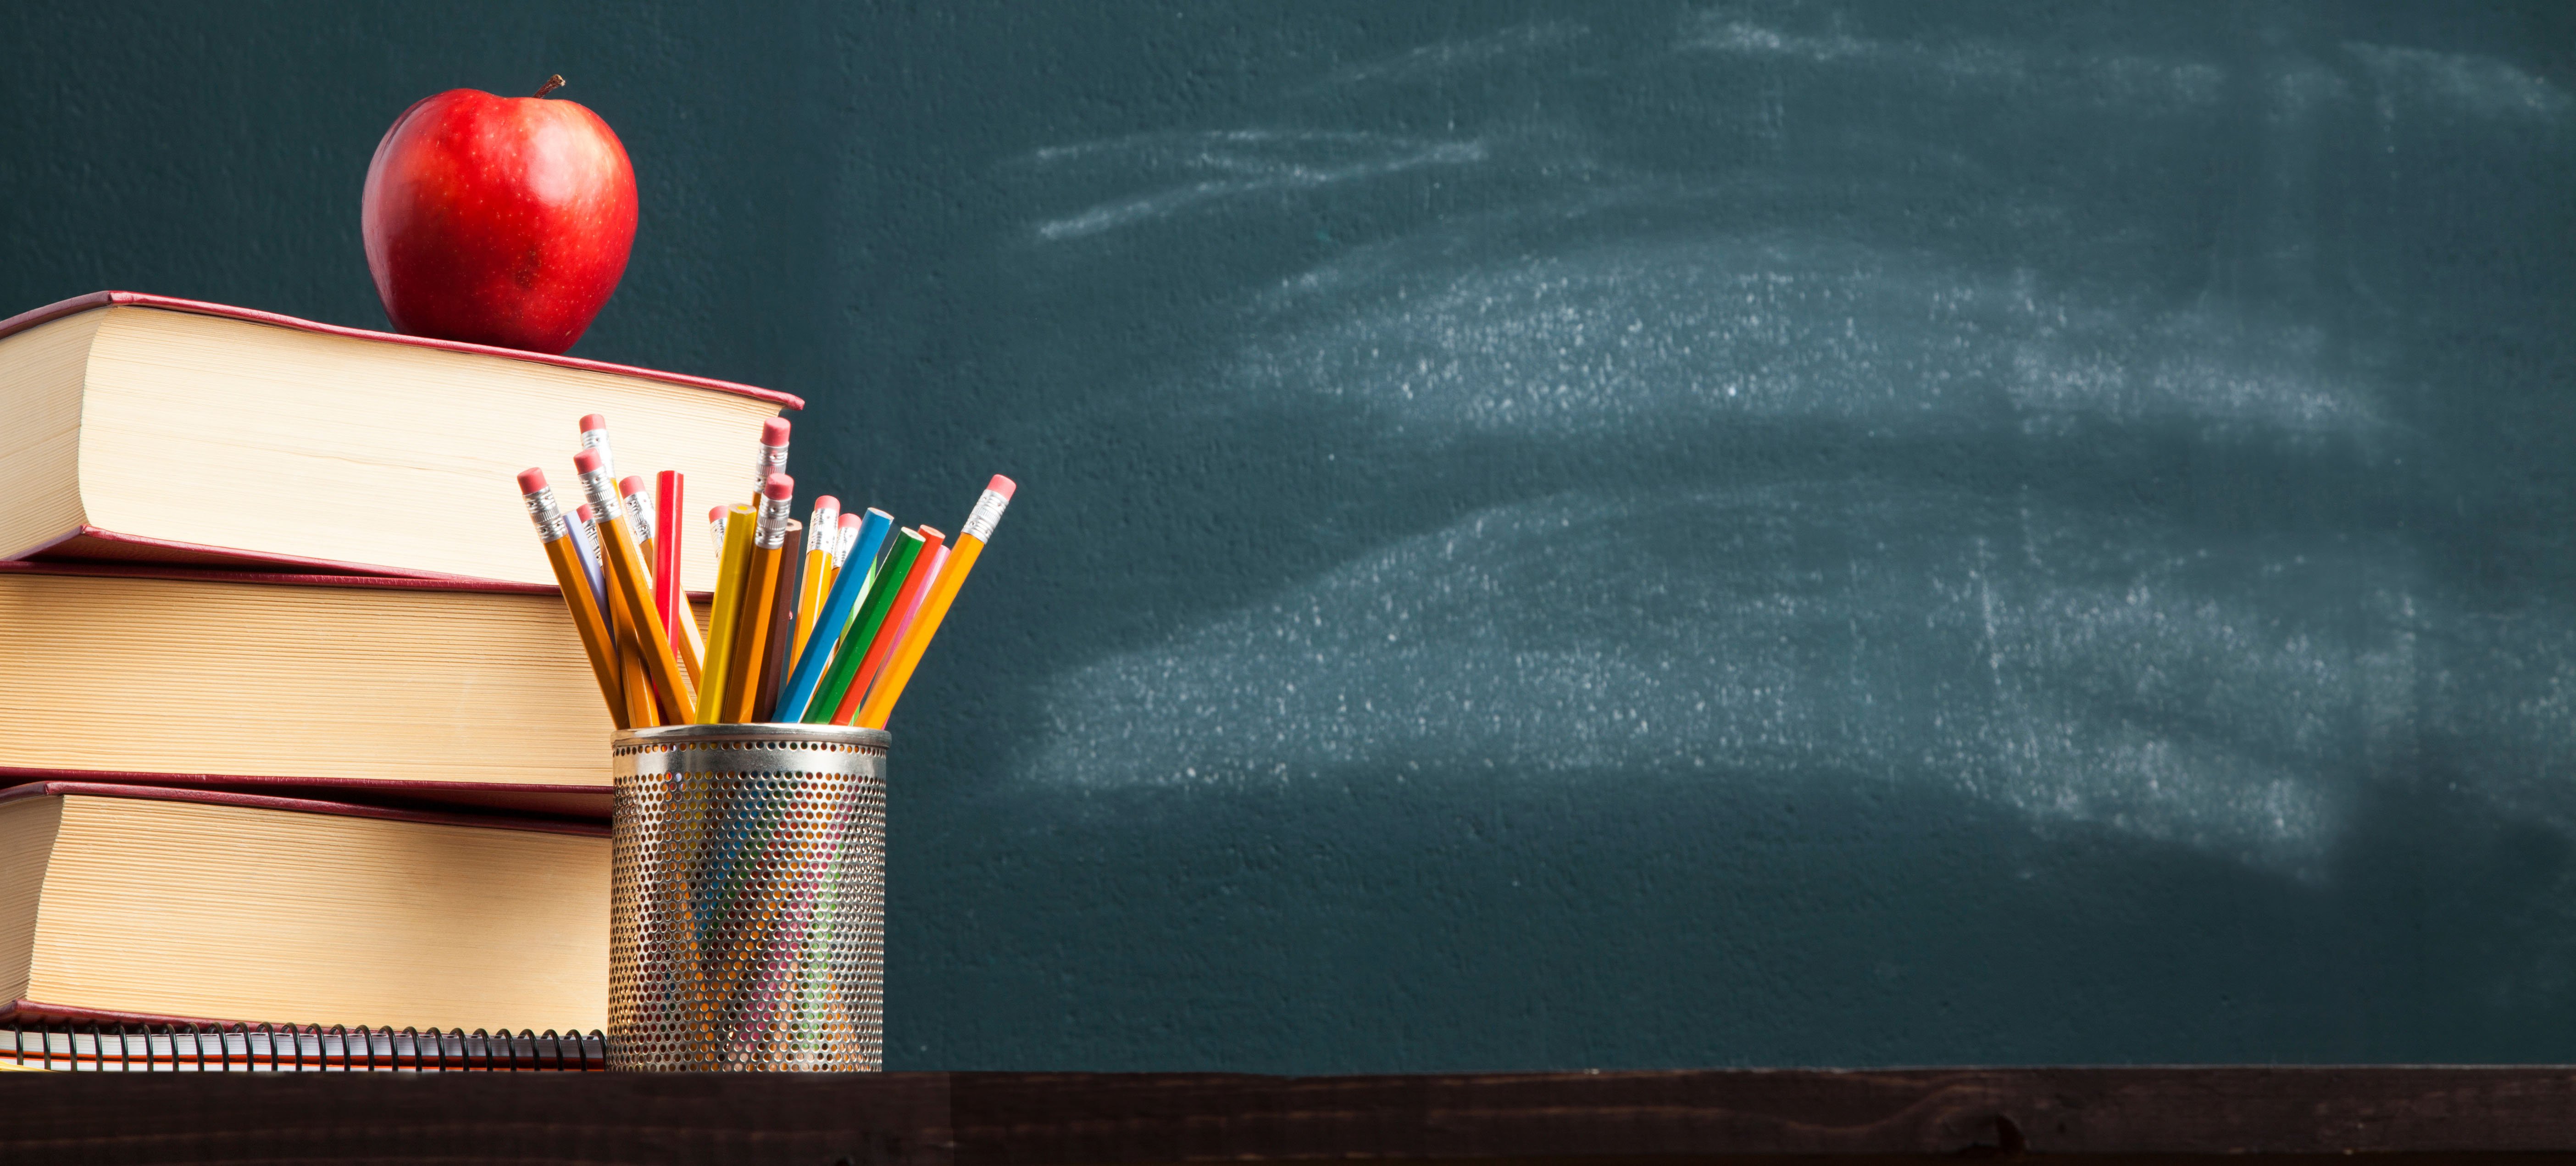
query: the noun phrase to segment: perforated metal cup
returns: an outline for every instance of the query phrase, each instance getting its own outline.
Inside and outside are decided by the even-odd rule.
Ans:
[[[728,724],[623,730],[613,737],[612,935],[607,1060],[610,1069],[650,1071],[837,1071],[881,1068],[885,780],[889,734],[880,730],[801,724]]]

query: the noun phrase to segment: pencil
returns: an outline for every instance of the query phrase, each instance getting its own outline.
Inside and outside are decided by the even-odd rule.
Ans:
[[[657,533],[653,566],[657,599],[666,628],[671,631],[674,650],[685,653],[686,635],[681,632],[682,616],[689,611],[680,573],[682,555],[681,520],[685,482],[684,475],[677,471],[664,470],[656,474],[654,528]]]
[[[893,708],[1015,492],[1015,482],[1004,476],[994,475],[964,524],[948,558],[941,564],[929,594],[903,636],[903,641],[862,704],[854,723],[865,728],[884,729]]]
[[[694,723],[711,724],[721,721],[725,677],[735,630],[744,565],[748,559],[753,528],[752,508],[736,505],[726,507],[726,518],[704,672]]]
[[[615,478],[613,456],[610,445],[606,419],[602,414],[588,414],[580,419],[580,449],[595,451],[599,456],[601,469]]]
[[[842,568],[850,558],[866,520],[861,514],[846,513],[841,516],[830,554],[826,561],[821,593],[828,597],[836,584]]]
[[[856,610],[869,579],[865,568],[853,568],[840,575],[833,583],[816,619],[799,619],[800,631],[811,630],[783,688],[771,720],[792,723],[802,720],[805,709],[822,678],[852,612]],[[871,509],[865,515],[843,514],[840,524],[856,532],[855,541],[843,540],[845,552],[855,544],[860,553],[848,557],[871,565],[892,527],[892,517],[881,510]]]
[[[659,711],[659,696],[654,690],[631,610],[617,593],[621,581],[611,572],[609,579],[612,595],[613,633],[617,642],[619,675],[626,715],[634,728],[656,727],[664,723]]]
[[[875,666],[863,665],[863,682],[845,693],[835,723],[856,726],[858,713],[865,708],[867,699],[882,681],[953,553],[953,545],[943,545],[925,554],[925,562],[916,568],[916,577],[901,596],[871,651],[878,656]]]
[[[892,606],[897,593],[925,542],[919,532],[906,528],[887,541],[894,547],[883,564],[870,573],[856,615],[842,636],[825,675],[808,702],[801,718],[804,723],[829,723],[848,689],[853,683],[867,651]]]
[[[891,607],[870,641],[848,687],[841,694],[830,716],[831,723],[849,725],[877,674],[899,642],[901,634],[917,610],[920,598],[938,568],[945,535],[927,525],[918,528],[924,541],[895,594]]]
[[[751,505],[757,509],[765,496],[766,483],[770,475],[785,473],[788,457],[788,449],[792,425],[784,418],[772,417],[764,421],[761,434],[759,455],[752,481]]]
[[[775,720],[774,711],[792,650],[795,627],[817,612],[800,606],[802,590],[799,557],[795,550],[803,525],[791,519],[786,525],[786,546],[780,557],[780,564],[771,602],[771,623],[760,663],[749,720],[762,723]]]
[[[624,709],[613,635],[603,619],[596,595],[591,591],[588,574],[578,559],[581,552],[540,468],[532,468],[517,475],[523,499],[556,578],[561,593],[614,724],[621,729],[634,728]]]
[[[591,594],[597,602],[604,623],[611,614],[607,602],[603,571],[605,567],[600,558],[595,525],[587,504],[579,506],[573,518],[567,521],[568,535],[574,542],[579,564],[585,573]]]
[[[659,707],[662,724],[685,723],[694,704],[695,690],[682,670],[650,594],[649,573],[642,563],[632,528],[595,449],[576,454],[575,463],[590,503],[600,518],[601,540],[611,591],[633,625]]]
[[[785,533],[792,504],[793,482],[785,474],[772,474],[764,487],[762,504],[756,519],[736,601],[738,611],[734,622],[732,643],[727,647],[723,697],[718,716],[719,723],[743,723],[751,721],[758,681],[774,616],[771,606],[784,553]]]
[[[838,499],[830,494],[815,499],[804,533],[800,587],[796,610],[804,617],[818,613],[824,596],[822,590],[830,561],[841,540]],[[799,618],[795,624],[791,652],[800,655],[811,631],[812,619]]]

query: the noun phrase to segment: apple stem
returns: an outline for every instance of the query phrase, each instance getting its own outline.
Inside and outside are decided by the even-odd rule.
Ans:
[[[543,98],[557,89],[565,85],[565,80],[559,73],[549,76],[533,96],[537,98]]]

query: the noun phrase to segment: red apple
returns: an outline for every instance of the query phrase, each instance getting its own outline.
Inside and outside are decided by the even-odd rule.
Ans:
[[[504,98],[476,90],[454,89],[418,101],[396,120],[376,148],[364,185],[362,231],[367,260],[388,318],[403,333],[559,354],[574,345],[609,298],[626,268],[637,221],[637,195],[631,164],[618,138],[597,114],[572,101],[545,99],[562,81],[555,76],[532,98]]]

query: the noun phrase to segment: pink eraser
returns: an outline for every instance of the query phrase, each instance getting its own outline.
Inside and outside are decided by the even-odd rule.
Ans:
[[[710,523],[720,523],[728,520],[728,507],[720,504],[710,508],[708,519]]]
[[[532,493],[547,488],[547,479],[541,468],[532,467],[519,473],[516,478],[523,494]]]
[[[603,430],[607,427],[604,415],[590,414],[582,417],[580,421],[581,430],[585,432],[596,430]]]
[[[638,475],[631,475],[619,481],[618,488],[621,495],[628,495],[641,494],[645,492],[644,480]]]
[[[865,521],[864,516],[858,513],[844,513],[839,518],[838,525],[844,528],[855,527],[863,525]]]
[[[602,459],[597,449],[585,448],[574,455],[574,463],[578,473],[585,474],[599,471]]]
[[[770,418],[764,422],[761,438],[761,444],[774,447],[788,445],[792,425],[785,418]]]
[[[813,506],[817,508],[827,508],[835,512],[840,511],[840,503],[836,496],[830,495],[820,495],[813,500]]]
[[[787,500],[793,497],[793,478],[784,474],[773,473],[768,475],[763,487],[764,496],[772,500]]]
[[[1015,493],[1016,483],[1008,477],[996,474],[987,485],[987,491],[998,493],[1007,500]]]
[[[595,513],[592,507],[585,503],[577,508],[576,516],[586,523],[594,523],[596,519]]]

